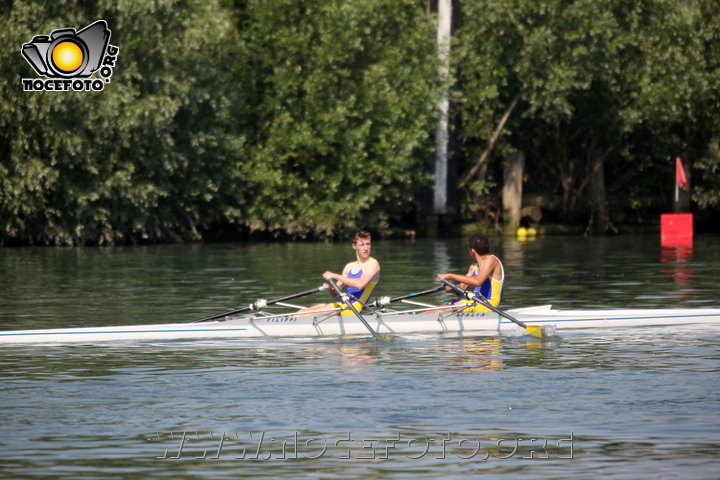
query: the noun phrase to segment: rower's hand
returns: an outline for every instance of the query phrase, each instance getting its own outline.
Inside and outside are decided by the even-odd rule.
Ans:
[[[446,279],[449,274],[445,273],[441,273],[436,276],[436,282],[441,283],[442,283],[444,279]],[[450,291],[451,289],[451,287],[444,285],[445,292],[446,291]]]
[[[323,283],[323,288],[332,296],[337,296],[337,295],[333,288],[326,282]]]
[[[328,279],[328,278],[332,278],[338,288],[342,288],[336,277],[338,275],[334,273],[329,271],[327,271],[323,273],[323,278]],[[331,296],[335,297],[338,295],[337,294],[334,288],[332,288],[328,282],[324,282],[323,287],[329,292]]]

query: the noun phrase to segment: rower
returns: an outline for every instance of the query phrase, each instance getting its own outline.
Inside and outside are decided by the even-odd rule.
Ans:
[[[498,307],[503,294],[505,277],[503,265],[496,255],[490,254],[489,242],[487,237],[482,234],[474,234],[468,238],[469,253],[474,262],[469,268],[467,274],[441,273],[437,275],[436,280],[441,283],[445,279],[458,283],[460,288],[466,290],[471,287],[489,301],[492,306]],[[458,299],[447,306],[469,305],[462,312],[490,312],[489,308],[479,303],[465,299]],[[451,289],[446,286],[447,291]]]
[[[352,303],[356,310],[360,311],[369,299],[380,278],[380,264],[375,258],[371,257],[371,236],[369,232],[362,230],[357,230],[352,237],[352,247],[355,252],[356,260],[346,264],[341,274],[329,271],[323,272],[323,278],[330,278],[334,280],[339,288],[347,287],[346,293],[352,299]],[[340,315],[354,315],[353,311],[346,304],[339,302],[332,302],[313,306],[300,310],[299,312],[337,308],[342,309]],[[334,296],[337,295],[330,285],[326,281],[323,287]]]

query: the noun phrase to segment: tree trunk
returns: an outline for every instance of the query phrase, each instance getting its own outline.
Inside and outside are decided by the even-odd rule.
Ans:
[[[617,230],[611,222],[608,209],[605,186],[603,157],[599,155],[593,148],[590,153],[591,158],[590,189],[591,215],[586,232],[588,234],[595,232],[604,234],[610,231],[617,233]]]
[[[522,184],[525,161],[525,156],[523,151],[518,151],[511,154],[508,158],[508,163],[504,170],[504,182],[502,192],[503,216],[503,224],[505,232],[509,234],[513,234],[520,224],[522,204]]]

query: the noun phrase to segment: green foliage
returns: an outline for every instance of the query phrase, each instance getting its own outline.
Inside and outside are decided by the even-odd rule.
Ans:
[[[697,8],[694,12],[693,21],[695,28],[695,36],[699,44],[700,62],[696,67],[701,73],[699,82],[701,86],[696,91],[690,100],[694,114],[694,121],[692,126],[686,130],[693,140],[694,152],[698,159],[692,165],[693,201],[702,208],[720,209],[720,114],[720,42],[720,25],[716,20],[720,15],[720,3],[714,0],[697,0]]]
[[[85,8],[71,8],[70,2],[45,3],[16,2],[8,16],[3,16],[2,40],[19,48],[4,50],[2,64],[12,67],[2,74],[0,139],[4,143],[0,180],[3,186],[0,201],[0,239],[51,244],[111,243],[128,240],[191,240],[199,237],[198,228],[220,217],[222,190],[226,185],[228,172],[222,166],[242,154],[232,120],[226,106],[234,102],[235,93],[226,70],[228,59],[227,45],[238,38],[230,16],[214,3],[198,2],[167,2],[94,4]],[[100,18],[108,20],[112,33],[111,43],[121,48],[112,81],[103,92],[22,92],[19,79],[35,75],[18,54],[20,45],[38,34],[49,34],[53,29],[70,26],[80,28]],[[58,15],[69,10],[73,16]]]
[[[432,24],[418,2],[351,1],[307,2],[288,0],[279,2],[250,2],[243,13],[244,37],[253,56],[248,73],[256,80],[254,86],[256,130],[253,154],[249,160],[239,166],[251,197],[245,220],[251,229],[305,236],[309,234],[332,235],[338,228],[355,225],[361,214],[397,211],[412,205],[414,194],[426,183],[427,175],[423,159],[427,157],[429,131],[432,125],[437,88]]]
[[[593,170],[605,169],[607,203],[618,208],[670,208],[673,156],[695,157],[703,154],[717,129],[717,110],[701,104],[710,96],[717,99],[717,88],[709,88],[718,69],[704,66],[711,56],[717,67],[717,36],[716,15],[699,13],[702,8],[711,9],[712,2],[677,2],[673,0],[606,0],[548,1],[515,0],[503,2],[476,0],[463,3],[464,21],[458,40],[457,70],[460,86],[459,103],[463,129],[459,134],[464,162],[473,162],[512,98],[520,93],[522,100],[502,133],[492,166],[498,170],[506,153],[517,149],[527,152],[528,191],[554,194],[559,200],[564,220],[574,221],[594,208],[589,190]],[[706,168],[701,161],[695,167]]]
[[[193,241],[211,233],[260,233],[297,237],[330,237],[357,225],[381,227],[420,209],[419,200],[432,175],[433,139],[440,88],[434,17],[427,2],[418,0],[255,0],[55,1],[4,2],[0,8],[0,66],[0,244],[103,244],[146,241]],[[475,163],[512,100],[519,99],[482,173],[467,185],[461,210],[463,217],[497,222],[503,159],[514,149],[526,152],[526,192],[540,192],[555,199],[563,221],[582,221],[598,208],[607,208],[621,217],[624,211],[654,211],[670,208],[673,158],[681,154],[689,166],[695,207],[720,209],[720,14],[718,0],[464,0],[455,3],[460,20],[451,54],[459,174]],[[107,19],[120,53],[111,83],[101,92],[22,92],[21,78],[36,76],[19,53],[23,43],[57,28],[84,26],[98,19]],[[606,199],[596,199],[591,192],[593,171],[604,169]]]
[[[393,217],[412,207],[414,197],[427,182],[425,164],[437,90],[432,20],[421,2],[304,2],[294,1],[231,3],[224,1],[163,1],[147,2],[15,2],[0,20],[0,39],[16,47],[0,52],[3,71],[0,75],[0,242],[67,244],[194,240],[210,229],[227,228],[300,236],[329,235],[372,214]],[[35,75],[19,54],[22,43],[60,27],[82,27],[100,18],[107,20],[120,53],[112,81],[103,92],[22,92],[19,79]]]

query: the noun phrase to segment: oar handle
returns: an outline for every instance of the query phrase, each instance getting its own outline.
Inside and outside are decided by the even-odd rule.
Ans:
[[[339,287],[335,284],[332,277],[328,276],[325,280],[342,300],[343,302],[355,315],[364,325],[375,338],[378,335],[375,331],[355,307],[353,303],[348,294],[344,294],[340,291]]]
[[[240,307],[236,309],[213,315],[201,318],[190,323],[197,323],[211,321],[216,319],[223,318],[226,316],[250,310],[258,310],[272,304],[302,297],[324,290],[323,286],[318,287],[293,294],[268,300],[262,299],[258,299],[246,306]]]
[[[483,295],[478,292],[462,289],[457,285],[443,278],[442,283],[448,286],[461,295],[465,296],[469,300],[477,301],[492,311],[506,318],[527,330],[527,325],[524,323],[492,305]]]

